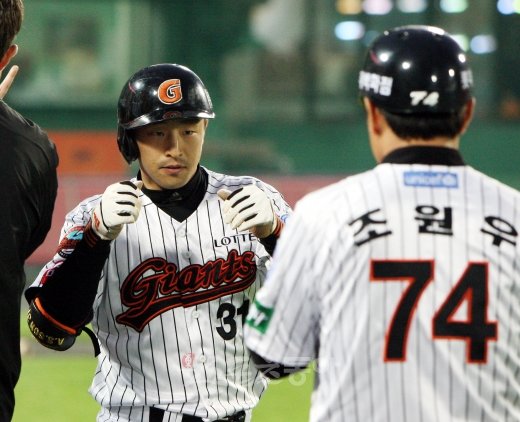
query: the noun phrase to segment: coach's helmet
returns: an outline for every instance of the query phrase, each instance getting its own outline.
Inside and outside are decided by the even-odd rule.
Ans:
[[[373,41],[367,53],[358,81],[360,94],[369,98],[375,106],[392,113],[401,114],[446,114],[460,110],[472,96],[473,77],[464,52],[454,38],[440,28],[428,26],[410,25],[387,30]]]
[[[176,64],[156,64],[139,70],[127,81],[120,94],[117,113],[118,121],[118,132],[117,139],[119,148],[126,161],[130,163],[138,158],[138,149],[132,134],[132,130],[142,126],[171,119],[205,118],[209,119],[215,117],[210,96],[200,78],[189,68]]]

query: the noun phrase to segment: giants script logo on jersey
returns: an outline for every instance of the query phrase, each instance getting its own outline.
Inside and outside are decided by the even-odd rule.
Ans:
[[[175,104],[182,100],[181,82],[180,79],[170,79],[161,83],[158,89],[158,97],[161,102],[165,104]]]
[[[244,290],[252,284],[256,277],[256,267],[253,251],[246,251],[241,255],[235,250],[231,250],[226,260],[221,258],[208,262],[203,265],[195,264],[186,267],[179,271],[176,265],[158,257],[148,259],[135,268],[125,280],[121,288],[121,302],[129,308],[116,318],[117,322],[131,327],[140,332],[154,318],[164,312],[180,306],[189,307]]]

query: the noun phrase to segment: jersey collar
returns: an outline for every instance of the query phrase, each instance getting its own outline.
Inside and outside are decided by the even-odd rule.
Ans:
[[[155,205],[172,217],[178,221],[182,221],[189,217],[197,208],[204,198],[208,184],[208,176],[205,170],[199,165],[195,174],[186,185],[178,189],[164,190],[159,191],[142,188],[143,193],[148,196]],[[141,177],[139,173],[138,178]]]
[[[422,146],[413,146],[411,147],[405,147],[394,150],[384,157],[381,163],[406,164],[446,165],[451,166],[463,166],[465,163],[459,151],[454,148]]]
[[[185,200],[193,196],[198,192],[205,192],[207,185],[207,178],[206,174],[200,165],[199,165],[193,177],[189,180],[187,184],[180,188],[176,189],[152,190],[143,187],[142,190],[155,204],[160,203],[162,204]],[[140,179],[141,175],[139,171],[137,178]]]

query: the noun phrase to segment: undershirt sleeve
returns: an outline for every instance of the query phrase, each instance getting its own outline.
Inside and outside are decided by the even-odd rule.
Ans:
[[[40,288],[31,288],[26,291],[26,298],[29,303],[39,296],[41,304],[47,313],[63,324],[75,328],[80,328],[87,324],[92,318],[92,308],[97,292],[99,282],[104,265],[110,251],[110,241],[100,239],[94,232],[89,223],[84,231],[82,240],[76,246],[74,250],[60,266],[56,268]]]

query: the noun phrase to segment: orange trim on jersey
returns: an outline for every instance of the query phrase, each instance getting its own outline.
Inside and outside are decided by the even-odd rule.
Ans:
[[[56,326],[66,332],[72,335],[76,335],[78,331],[65,325],[61,323],[56,320],[45,311],[42,306],[41,303],[40,299],[37,297],[34,301],[34,303],[39,312],[47,319]]]
[[[278,238],[280,235],[285,225],[283,221],[277,216],[276,219],[277,219],[276,226],[272,234],[276,237]]]
[[[89,221],[85,227],[83,234],[85,241],[90,248],[93,248],[101,239],[94,230],[92,226],[92,221],[93,220]]]

